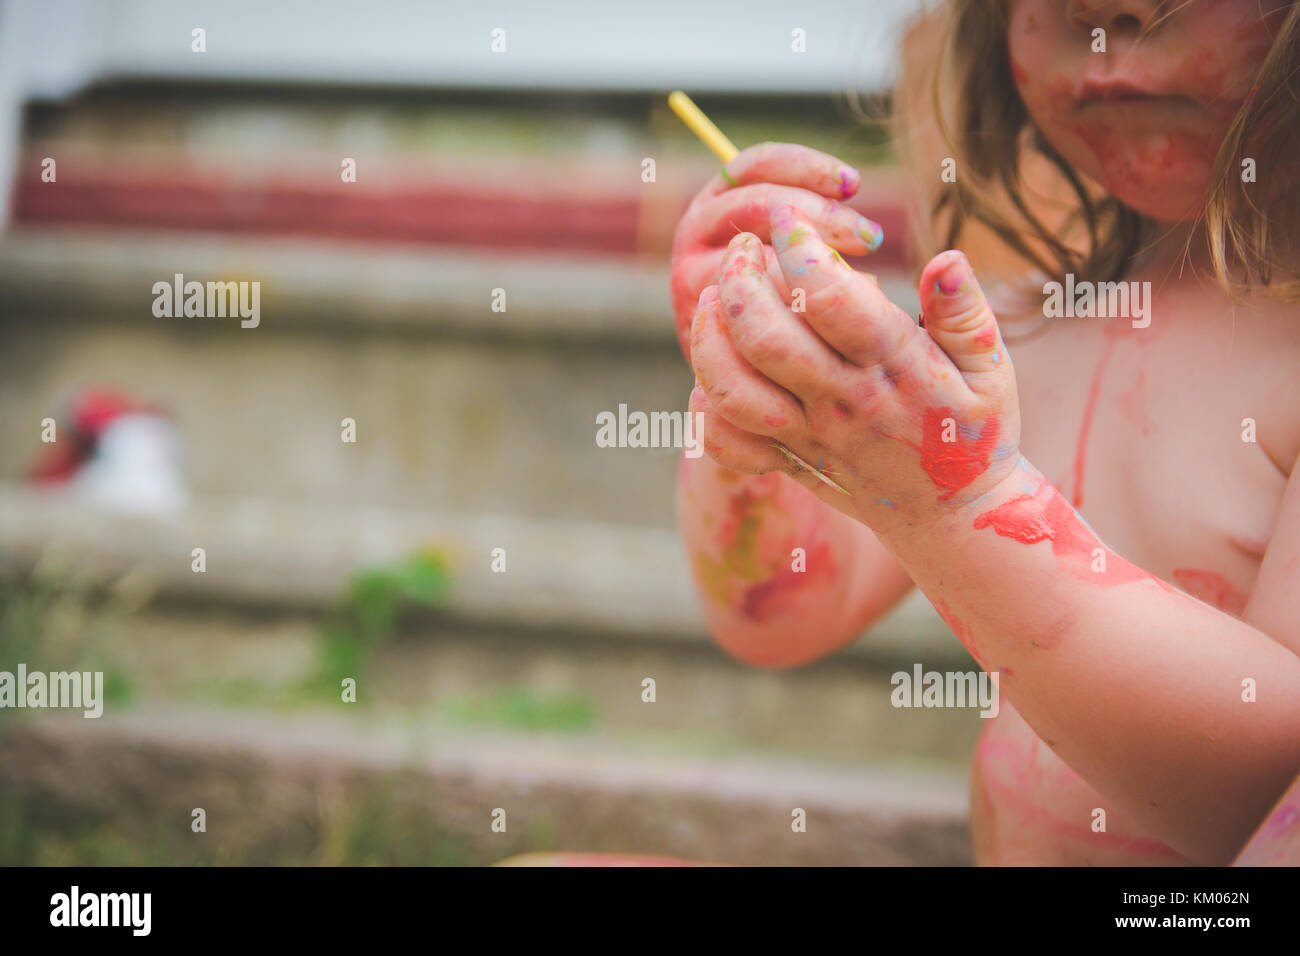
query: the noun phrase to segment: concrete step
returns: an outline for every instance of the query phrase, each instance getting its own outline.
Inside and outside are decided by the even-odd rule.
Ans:
[[[345,714],[296,716],[201,711],[186,707],[91,719],[46,716],[7,724],[0,756],[0,791],[10,806],[40,802],[42,821],[58,820],[64,832],[93,831],[98,847],[129,847],[137,861],[161,853],[171,862],[248,863],[319,862],[490,863],[516,854],[552,850],[657,854],[717,862],[759,865],[959,865],[969,862],[964,788],[954,774],[834,769],[797,761],[713,756],[705,759],[674,757],[592,737],[570,740],[483,733],[437,734],[416,726],[367,722]],[[74,843],[48,847],[37,835],[4,835],[11,854],[81,861],[92,851]],[[190,831],[193,808],[207,811],[207,833]],[[806,811],[807,832],[792,832],[792,811]],[[506,832],[492,832],[493,812],[506,811]]]
[[[675,342],[663,268],[571,259],[540,261],[310,245],[189,238],[102,236],[96,239],[24,234],[0,242],[0,279],[7,291],[0,353],[1,477],[14,481],[40,450],[40,421],[61,415],[74,391],[90,382],[116,384],[171,411],[186,445],[189,485],[200,494],[332,500],[342,504],[671,527],[677,448],[597,448],[596,415],[626,407],[642,411],[683,411],[693,380]],[[177,273],[204,278],[254,277],[264,282],[262,325],[244,330],[232,319],[154,319],[150,288]],[[491,289],[508,289],[508,312],[490,312]],[[340,441],[340,421],[355,419],[357,443]]]
[[[201,604],[319,609],[336,597],[357,570],[400,560],[416,549],[433,548],[446,556],[454,576],[445,611],[453,618],[482,624],[603,636],[708,643],[681,540],[674,530],[601,523],[409,509],[344,506],[328,502],[246,497],[196,496],[185,511],[171,518],[123,515],[93,507],[60,493],[0,484],[0,566],[20,571],[45,558],[119,572],[135,568],[162,596]],[[921,594],[914,594],[850,651],[894,662],[964,663],[968,657]],[[491,551],[506,549],[506,573],[491,571]],[[207,571],[194,573],[191,552],[204,547]]]
[[[211,235],[196,232],[122,230],[25,225],[0,237],[0,282],[7,290],[7,305],[92,322],[129,318],[171,332],[178,325],[226,324],[218,320],[156,319],[151,312],[154,282],[171,282],[175,272],[200,281],[262,281],[263,319],[268,330],[283,325],[318,330],[357,326],[363,331],[405,329],[432,334],[483,337],[497,341],[518,338],[620,344],[635,350],[651,343],[666,348],[675,343],[666,262],[658,258],[628,259],[591,254],[469,250],[393,243]],[[916,284],[897,268],[879,273],[883,290],[905,308],[916,311]],[[492,289],[507,289],[506,311],[492,311]]]

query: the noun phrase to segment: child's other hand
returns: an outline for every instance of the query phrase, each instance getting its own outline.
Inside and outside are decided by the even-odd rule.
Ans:
[[[993,315],[963,253],[942,252],[924,268],[919,285],[925,327],[885,297],[874,278],[853,270],[819,237],[816,223],[790,204],[772,210],[769,229],[787,295],[770,276],[763,243],[753,234],[737,235],[727,248],[719,283],[702,292],[691,328],[690,355],[699,383],[691,398],[691,410],[704,412],[704,447],[722,466],[744,472],[784,471],[829,503],[878,531],[922,523],[969,503],[1013,476],[1019,462],[1019,413],[1014,374]],[[849,493],[848,498],[784,455],[774,441],[824,473]]]
[[[846,255],[864,255],[877,249],[884,236],[879,226],[839,202],[855,194],[860,184],[859,172],[832,156],[795,144],[765,143],[743,150],[696,195],[680,222],[674,238],[671,278],[671,290],[679,339],[688,358],[690,327],[702,289],[715,283],[729,242],[737,233],[751,232],[765,243],[770,241],[769,220],[773,208],[790,203],[806,216],[826,242]],[[769,248],[767,265],[779,290],[784,281]]]

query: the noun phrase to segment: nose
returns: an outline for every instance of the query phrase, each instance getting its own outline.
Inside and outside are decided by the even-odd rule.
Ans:
[[[1136,35],[1154,24],[1163,5],[1159,0],[1067,0],[1067,16],[1070,23],[1089,32],[1098,27],[1105,29],[1108,34]]]

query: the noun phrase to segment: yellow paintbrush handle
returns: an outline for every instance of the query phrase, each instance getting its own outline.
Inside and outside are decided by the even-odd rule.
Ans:
[[[688,128],[725,163],[729,162],[738,154],[738,149],[698,107],[683,91],[673,91],[668,98],[669,106]]]

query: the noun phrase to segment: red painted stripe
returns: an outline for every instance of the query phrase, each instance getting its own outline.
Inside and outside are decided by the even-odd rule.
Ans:
[[[273,182],[233,185],[202,176],[104,175],[83,167],[70,176],[61,165],[58,184],[41,183],[37,176],[25,176],[14,186],[14,220],[23,224],[54,224],[190,230],[215,233],[374,240],[463,247],[568,251],[616,255],[667,256],[671,236],[639,232],[643,192],[597,197],[570,194],[505,192],[481,184],[427,183],[396,191],[341,187],[325,189]],[[867,269],[903,267],[907,219],[901,206],[878,206],[864,198],[851,203],[882,224],[888,239],[878,254],[860,263]],[[682,210],[690,197],[678,196],[656,200]]]

